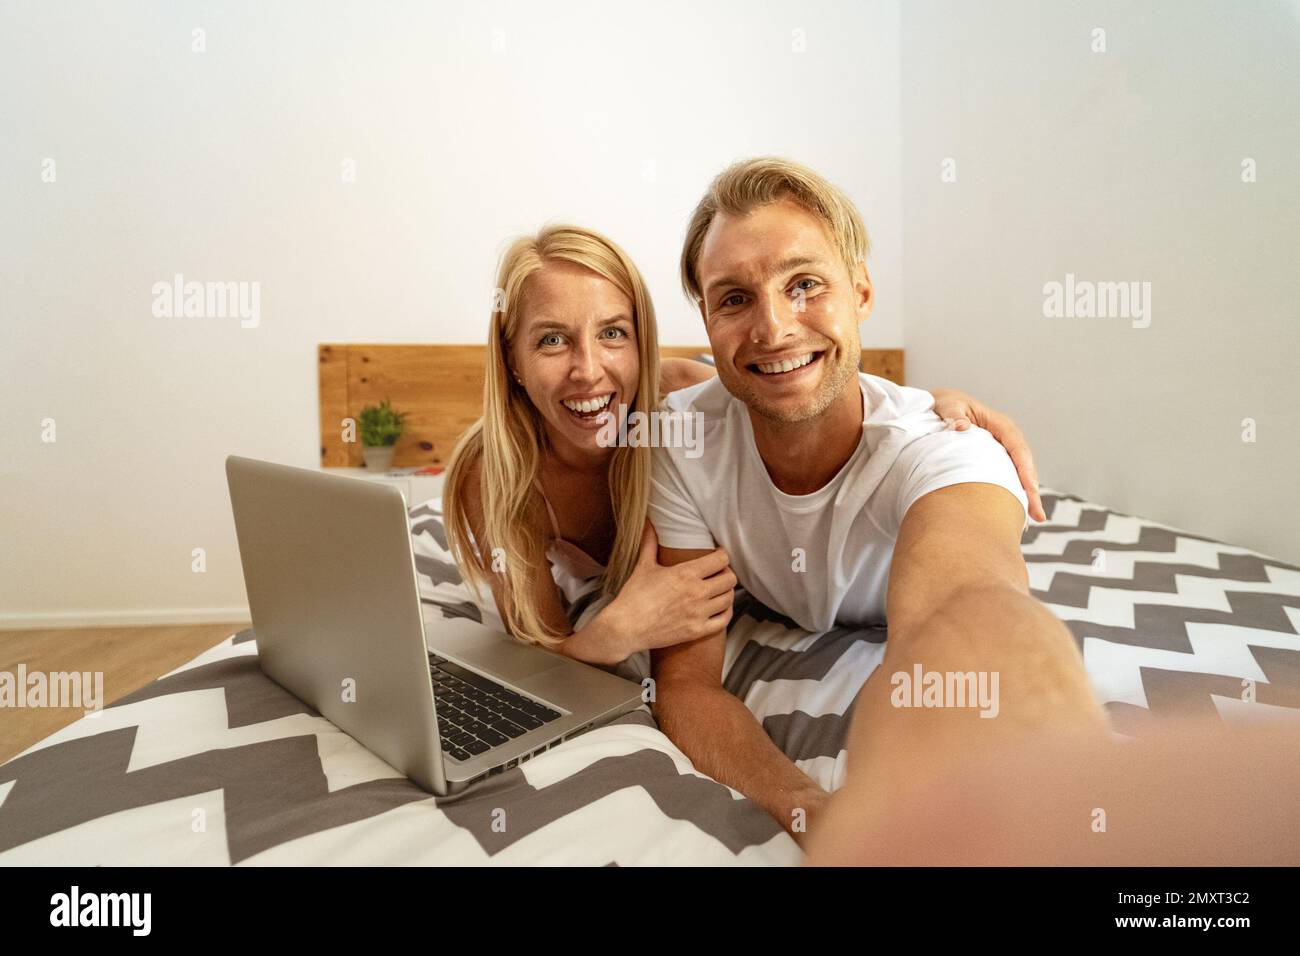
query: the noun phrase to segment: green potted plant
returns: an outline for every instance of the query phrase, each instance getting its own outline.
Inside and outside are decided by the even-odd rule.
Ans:
[[[366,468],[377,471],[386,471],[391,468],[395,445],[403,433],[406,413],[396,412],[386,397],[378,406],[368,405],[362,408],[358,418],[363,448],[363,456]]]

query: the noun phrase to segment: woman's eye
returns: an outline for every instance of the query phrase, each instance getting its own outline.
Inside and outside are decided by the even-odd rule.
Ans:
[[[613,339],[624,338],[628,336],[625,330],[619,327],[610,327],[602,330],[602,334],[611,333],[606,337]]]
[[[743,296],[739,294],[734,294],[725,298],[720,304],[721,307],[729,307],[739,305],[743,299]]]
[[[543,347],[552,347],[562,344],[562,336],[557,333],[550,333],[540,338],[539,345]]]

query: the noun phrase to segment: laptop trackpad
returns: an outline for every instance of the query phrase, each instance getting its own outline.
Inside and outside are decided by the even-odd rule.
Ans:
[[[450,626],[450,622],[445,622],[430,636],[429,649],[480,670],[488,671],[504,680],[517,682],[566,665],[567,659],[476,626]]]
[[[486,650],[471,663],[499,678],[516,683],[562,666],[564,661],[550,654],[526,647],[512,647],[502,642],[502,649]]]

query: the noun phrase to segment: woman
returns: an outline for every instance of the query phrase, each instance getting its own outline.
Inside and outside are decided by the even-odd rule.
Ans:
[[[483,415],[462,437],[452,455],[443,495],[449,543],[464,577],[477,594],[486,581],[507,629],[517,636],[587,662],[610,666],[638,652],[700,638],[727,625],[736,581],[724,550],[672,567],[658,566],[654,531],[646,520],[650,447],[603,447],[598,435],[620,403],[632,411],[653,409],[664,393],[702,381],[713,373],[707,365],[679,359],[660,360],[653,306],[638,269],[621,249],[597,232],[559,224],[513,242],[501,261],[488,343]],[[962,430],[972,421],[987,428],[1009,448],[1030,498],[1032,517],[1043,520],[1030,454],[1014,424],[956,392],[936,392],[936,412]],[[575,631],[570,622],[570,604],[592,580],[611,601]]]

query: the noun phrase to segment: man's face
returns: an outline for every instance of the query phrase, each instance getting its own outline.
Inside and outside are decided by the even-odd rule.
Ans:
[[[719,212],[705,235],[696,267],[703,295],[701,308],[720,379],[729,392],[762,417],[785,424],[808,421],[822,414],[855,377],[861,360],[858,324],[870,315],[873,295],[864,264],[850,274],[820,219],[790,200],[780,200],[738,216]]]

